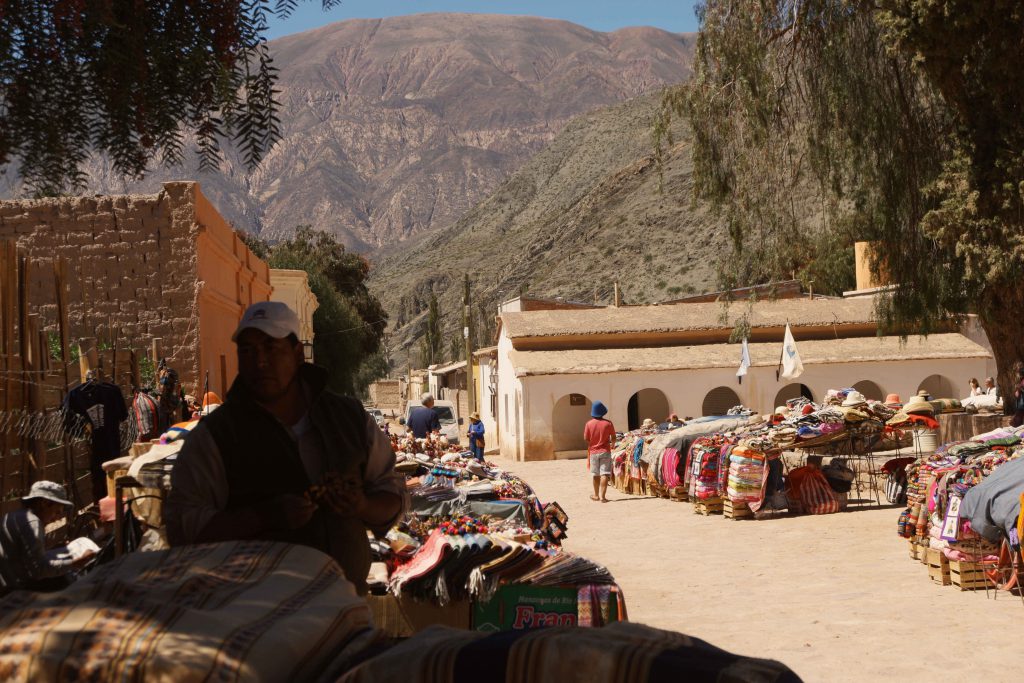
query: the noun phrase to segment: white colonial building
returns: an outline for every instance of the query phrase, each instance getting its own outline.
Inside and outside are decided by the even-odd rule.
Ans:
[[[493,409],[501,454],[524,461],[582,456],[585,446],[581,435],[593,401],[602,400],[609,408],[608,417],[620,431],[637,427],[646,417],[662,422],[673,411],[681,417],[720,414],[739,403],[762,413],[800,394],[819,400],[829,388],[855,387],[873,400],[894,392],[904,399],[923,388],[935,397],[960,397],[969,377],[982,377],[991,370],[991,355],[985,347],[955,330],[924,337],[878,337],[873,297],[837,299],[816,297],[752,303],[686,303],[667,305],[536,310],[504,310],[499,317],[499,336],[496,356],[497,380]],[[795,383],[776,380],[786,323],[790,323],[805,370]],[[741,385],[736,378],[741,346],[728,340],[737,326],[749,326],[751,368]]]

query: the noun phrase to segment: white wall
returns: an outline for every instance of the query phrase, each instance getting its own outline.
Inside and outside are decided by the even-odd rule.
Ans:
[[[492,411],[491,390],[491,376],[493,372],[488,359],[484,358],[475,368],[478,372],[478,378],[475,374],[477,390],[476,396],[478,407],[485,430],[485,452],[499,451],[500,441],[498,427],[498,414]],[[497,402],[496,410],[500,412],[501,408],[500,395]]]
[[[554,453],[552,443],[554,406],[559,399],[571,393],[583,394],[591,401],[602,400],[609,409],[608,417],[620,431],[627,427],[627,403],[633,393],[648,387],[661,389],[668,398],[670,410],[682,416],[700,416],[703,398],[713,388],[723,385],[734,389],[745,405],[763,413],[774,409],[774,397],[789,382],[775,380],[775,367],[755,367],[750,369],[742,385],[737,384],[734,368],[648,372],[630,372],[586,375],[553,375],[516,378],[507,356],[511,344],[504,338],[499,344],[499,386],[501,392],[513,392],[510,407],[514,405],[514,391],[522,390],[524,409],[519,418],[523,425],[502,426],[502,455],[532,460],[553,459]],[[968,359],[844,363],[806,365],[804,373],[797,381],[808,386],[819,401],[829,389],[851,387],[855,382],[866,379],[875,382],[886,393],[898,393],[904,401],[916,393],[919,385],[929,375],[940,374],[948,378],[954,387],[965,385],[968,378],[984,374],[986,358]]]
[[[520,459],[520,443],[522,415],[516,412],[516,393],[522,389],[510,359],[510,354],[513,348],[510,340],[503,331],[499,337],[497,354],[498,376],[498,406],[497,431],[499,436],[497,443],[502,456],[514,459]]]

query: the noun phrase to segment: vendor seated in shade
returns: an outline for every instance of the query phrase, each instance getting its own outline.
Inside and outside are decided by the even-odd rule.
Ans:
[[[45,547],[45,528],[65,515],[74,506],[67,498],[64,486],[52,481],[38,481],[33,484],[28,494],[22,498],[23,507],[5,515],[0,523],[0,595],[12,590],[29,590],[43,592],[60,590],[70,585],[73,579],[72,571],[91,560],[91,553],[75,560],[64,546],[47,551]]]
[[[668,416],[665,422],[660,425],[660,429],[665,430],[670,430],[678,428],[684,425],[683,421],[679,418],[677,414],[673,413]]]
[[[232,339],[237,345],[239,375],[220,408],[204,417],[188,435],[172,472],[172,487],[164,509],[170,545],[253,539],[276,540],[311,546],[332,556],[359,591],[364,593],[371,555],[366,531],[385,533],[404,511],[404,478],[394,472],[395,457],[389,442],[359,401],[327,390],[327,370],[304,362],[297,315],[282,302],[261,302],[248,307]]]

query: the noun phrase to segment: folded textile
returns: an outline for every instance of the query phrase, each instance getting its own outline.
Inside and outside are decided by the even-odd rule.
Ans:
[[[210,680],[283,681],[316,679],[336,655],[350,654],[372,630],[369,608],[331,557],[305,546],[253,541],[181,547],[166,551],[130,553],[56,593],[15,592],[0,600],[0,668],[6,680],[101,681],[114,680],[205,681]]]
[[[601,628],[558,627],[491,634],[458,630],[435,626],[362,663],[341,677],[337,683],[367,683],[379,681],[400,680],[410,683],[438,683],[480,681],[508,683],[532,683],[536,681],[586,681],[590,683],[658,683],[670,681],[743,681],[747,683],[799,683],[800,678],[783,664],[771,660],[748,658],[726,652],[696,638],[626,622],[616,622]]]

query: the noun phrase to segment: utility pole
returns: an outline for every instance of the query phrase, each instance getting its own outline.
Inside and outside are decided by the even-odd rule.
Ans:
[[[470,280],[467,272],[464,281],[464,327],[463,331],[465,346],[467,389],[467,402],[469,413],[476,412],[475,386],[473,369],[472,346],[472,321],[470,287]]]

